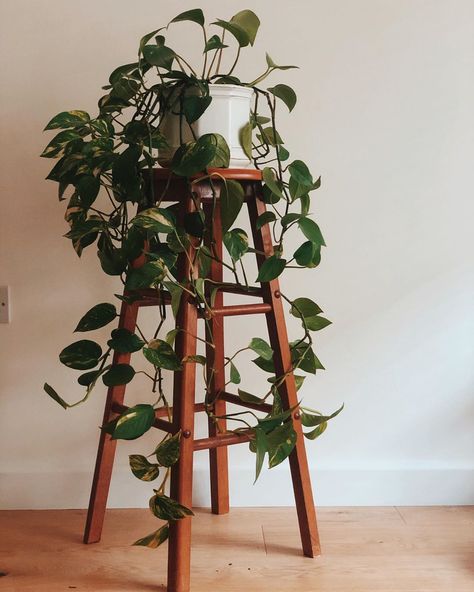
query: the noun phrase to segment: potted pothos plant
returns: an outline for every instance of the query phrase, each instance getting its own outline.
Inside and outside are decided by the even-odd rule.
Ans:
[[[114,69],[99,101],[97,116],[81,110],[63,111],[51,119],[45,130],[60,130],[44,149],[41,157],[58,159],[47,178],[59,183],[58,198],[66,203],[67,235],[78,256],[94,244],[102,270],[122,282],[128,293],[149,287],[170,292],[174,315],[184,290],[191,294],[197,306],[209,309],[206,285],[209,265],[216,256],[208,247],[203,234],[213,231],[213,222],[202,209],[184,216],[183,224],[177,222],[176,206],[164,207],[149,181],[154,169],[164,164],[172,174],[183,179],[192,193],[192,182],[209,176],[208,170],[246,165],[262,170],[263,198],[270,208],[256,220],[257,227],[271,224],[275,251],[261,266],[256,282],[267,282],[281,275],[287,268],[306,270],[318,267],[325,241],[317,223],[312,219],[310,194],[321,185],[302,160],[292,160],[275,123],[279,103],[290,113],[298,100],[293,89],[281,83],[266,88],[261,85],[273,72],[296,67],[278,64],[267,54],[263,73],[255,79],[247,82],[236,76],[240,50],[253,45],[261,21],[251,10],[243,10],[228,20],[216,19],[207,29],[201,8],[184,12],[140,40],[136,61]],[[186,361],[178,358],[173,348],[176,330],[163,334],[163,310],[155,328],[137,326],[136,332],[113,328],[105,348],[95,341],[84,338],[65,347],[59,355],[61,363],[81,373],[76,380],[86,391],[77,402],[68,403],[47,383],[44,387],[46,393],[66,410],[86,401],[99,381],[108,387],[130,383],[139,372],[150,380],[150,396],[146,401],[131,408],[103,427],[113,438],[130,440],[140,437],[152,427],[156,407],[169,406],[162,379],[166,372],[179,372],[185,363],[205,364],[202,355]],[[256,335],[245,349],[257,354],[252,363],[268,375],[268,389],[257,394],[238,388],[240,400],[257,404],[272,402],[272,412],[263,417],[252,410],[226,416],[238,429],[243,425],[254,430],[249,449],[257,455],[256,479],[267,455],[270,468],[282,462],[291,452],[297,439],[288,413],[282,409],[278,388],[284,378],[275,374],[270,344]],[[151,499],[150,508],[157,517],[167,521],[180,519],[193,513],[164,493],[169,467],[179,459],[179,435],[165,435],[151,455],[130,455],[130,470],[141,480],[152,481],[164,474]],[[250,275],[245,269],[246,254],[254,251],[244,230],[233,226],[244,201],[243,189],[237,181],[223,179],[221,214],[226,254],[221,261],[242,289],[251,291]],[[291,343],[292,369],[299,389],[306,376],[324,368],[313,350],[313,334],[330,324],[319,307],[310,297],[292,297],[281,293],[292,315],[301,321],[302,334]],[[203,30],[203,46],[198,55],[202,57],[199,67],[166,44],[165,34],[169,26],[190,20]],[[116,302],[98,303],[79,320],[75,332],[90,332],[115,322],[118,316]],[[301,405],[301,418],[306,438],[313,440],[323,433],[329,420],[339,413],[342,407],[329,416]],[[179,254],[191,245],[200,277],[180,277],[176,265]],[[150,364],[150,371],[138,371],[130,364],[111,364],[113,351],[141,354]],[[239,351],[225,359],[228,382],[240,385]],[[134,543],[154,548],[167,539],[168,525]],[[284,241],[289,232],[300,235],[300,243],[294,252],[287,252]],[[235,52],[230,68],[222,69],[224,51]],[[213,419],[213,405],[207,405],[208,415]],[[142,266],[131,265],[140,257]],[[224,113],[233,113],[227,121]]]

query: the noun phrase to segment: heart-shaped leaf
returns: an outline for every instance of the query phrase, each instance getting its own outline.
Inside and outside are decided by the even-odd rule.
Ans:
[[[149,482],[154,480],[158,477],[159,473],[159,466],[156,464],[150,463],[145,456],[139,455],[129,455],[129,462],[132,473],[140,480]]]
[[[268,91],[274,95],[282,100],[291,112],[296,104],[297,100],[296,94],[294,90],[290,87],[284,84],[279,84],[271,88],[268,88]]]
[[[233,260],[237,261],[247,252],[249,244],[248,243],[248,237],[245,231],[239,228],[236,228],[229,231],[224,235],[223,240],[224,244],[230,255]]]
[[[174,500],[163,494],[156,493],[149,501],[149,506],[152,513],[158,518],[162,520],[179,520],[188,516],[194,516],[193,512],[188,508],[180,504]]]
[[[116,307],[112,304],[106,303],[101,303],[90,309],[80,320],[74,332],[84,332],[100,328],[108,324],[117,317]]]
[[[154,339],[148,343],[146,347],[143,348],[143,353],[147,360],[157,367],[166,369],[176,371],[181,369],[181,363],[172,347],[165,341],[158,339]]]
[[[234,180],[227,180],[222,186],[220,197],[221,207],[221,220],[223,233],[226,233],[230,228],[237,217],[241,209],[244,202],[244,191],[240,183]]]
[[[133,440],[138,438],[148,431],[152,426],[155,420],[155,412],[153,407],[148,404],[140,404],[131,407],[124,412],[116,419],[105,425],[102,429],[111,435],[113,439]]]
[[[315,316],[322,312],[322,310],[315,302],[310,299],[305,297],[294,299],[289,313],[298,318],[302,317],[306,318]]]
[[[194,22],[200,25],[200,26],[204,26],[205,20],[203,12],[201,9],[193,9],[184,12],[173,18],[169,24],[184,21],[189,21]]]
[[[80,340],[70,345],[63,349],[59,356],[60,362],[71,368],[81,370],[86,370],[94,368],[97,364],[102,354],[102,349],[96,342],[89,340]]]
[[[133,379],[135,375],[135,371],[133,367],[128,364],[115,364],[103,375],[102,379],[105,385],[109,387],[114,386],[127,384]]]
[[[256,282],[267,282],[272,280],[278,277],[282,273],[285,268],[286,264],[286,260],[281,258],[277,258],[275,254],[266,259],[263,263],[260,268]]]
[[[180,453],[180,433],[178,433],[173,436],[161,442],[155,450],[154,453],[156,457],[159,464],[164,467],[170,467],[178,461]]]
[[[271,360],[273,357],[273,351],[269,344],[264,340],[262,338],[254,337],[251,341],[248,347],[260,356],[266,360]]]
[[[110,340],[108,340],[107,345],[112,349],[119,353],[130,353],[138,351],[142,348],[145,342],[142,340],[135,334],[124,328],[120,328],[112,331]]]
[[[59,129],[65,129],[80,126],[90,121],[90,117],[87,112],[79,110],[73,110],[69,111],[62,112],[57,115],[51,119],[44,129],[46,130]]]

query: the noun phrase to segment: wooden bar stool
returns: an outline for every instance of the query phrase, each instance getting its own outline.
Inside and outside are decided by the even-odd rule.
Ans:
[[[166,408],[156,409],[155,427],[170,433],[182,432],[179,461],[171,468],[170,496],[184,506],[192,507],[193,451],[208,449],[210,454],[211,504],[213,514],[223,514],[229,512],[229,494],[227,446],[251,441],[251,431],[226,432],[226,420],[209,421],[209,438],[194,439],[194,414],[205,410],[204,404],[195,402],[195,363],[185,363],[182,371],[174,373],[172,422],[160,418],[167,416]],[[215,347],[206,347],[207,369],[215,416],[225,415],[227,402],[266,412],[271,411],[271,405],[260,405],[244,402],[236,395],[225,391],[224,318],[230,316],[265,314],[276,375],[284,375],[291,367],[291,356],[278,278],[248,290],[236,284],[226,284],[216,293],[211,314],[206,315],[208,332],[212,334]],[[182,215],[196,210],[196,197],[205,211],[211,207],[214,192],[217,196],[217,205],[214,214],[214,250],[222,259],[222,237],[218,199],[225,178],[235,180],[242,184],[249,214],[258,266],[273,253],[270,227],[266,224],[257,230],[256,219],[267,210],[262,197],[261,173],[257,170],[239,169],[211,169],[212,179],[198,180],[194,185],[195,201],[191,196],[184,178],[172,177],[167,169],[155,169],[153,179],[155,196],[167,202],[180,202]],[[290,417],[298,439],[289,459],[303,552],[308,558],[318,555],[320,551],[315,509],[299,412],[295,410]],[[84,543],[98,542],[101,536],[114,460],[116,442],[102,429],[99,445],[84,537]],[[187,517],[170,523],[168,555],[168,592],[189,592],[190,585],[191,518]],[[196,338],[200,314],[191,297],[184,291],[175,324],[181,329],[176,338],[175,349],[179,359],[196,354]],[[141,298],[131,303],[122,302],[119,326],[134,333],[139,307],[170,304],[170,295],[151,290],[140,290]],[[125,385],[109,387],[103,420],[104,425],[128,408],[124,404]],[[294,374],[290,373],[278,389],[284,409],[295,408],[298,403]],[[260,302],[235,305],[224,305],[225,292],[260,297]],[[212,260],[208,277],[215,282],[223,283],[222,263]],[[191,268],[190,258],[182,254],[180,261],[180,277],[189,277],[197,271]],[[129,363],[131,354],[115,352],[113,364]]]

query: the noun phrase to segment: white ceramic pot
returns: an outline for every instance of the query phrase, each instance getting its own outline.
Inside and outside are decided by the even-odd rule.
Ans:
[[[240,142],[240,131],[249,121],[253,91],[251,88],[237,85],[223,84],[209,84],[209,90],[212,101],[201,117],[191,125],[197,137],[210,133],[221,134],[226,140],[230,150],[230,168],[246,168],[251,166],[251,161],[246,155]],[[175,151],[180,145],[179,115],[168,113],[163,118],[161,130],[167,139],[170,147],[165,150],[160,150],[160,162],[166,163],[170,161]],[[194,139],[188,124],[184,121],[183,128],[183,141],[188,142]]]

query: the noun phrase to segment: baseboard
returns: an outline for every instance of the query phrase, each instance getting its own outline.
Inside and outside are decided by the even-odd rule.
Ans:
[[[316,504],[320,506],[395,505],[464,505],[474,504],[474,468],[451,469],[447,468],[411,469],[363,469],[321,469],[312,471],[312,480]],[[0,508],[5,509],[40,509],[87,508],[92,472],[56,472],[31,474],[11,473],[0,473]],[[246,467],[233,468],[230,481],[232,506],[293,506],[293,494],[287,465],[263,472],[257,484],[253,485],[253,469]],[[109,508],[146,507],[152,488],[152,483],[143,483],[134,478],[129,471],[119,467],[114,474],[109,499]],[[198,466],[195,471],[194,486],[194,506],[199,507],[209,507],[208,471],[204,466]]]

